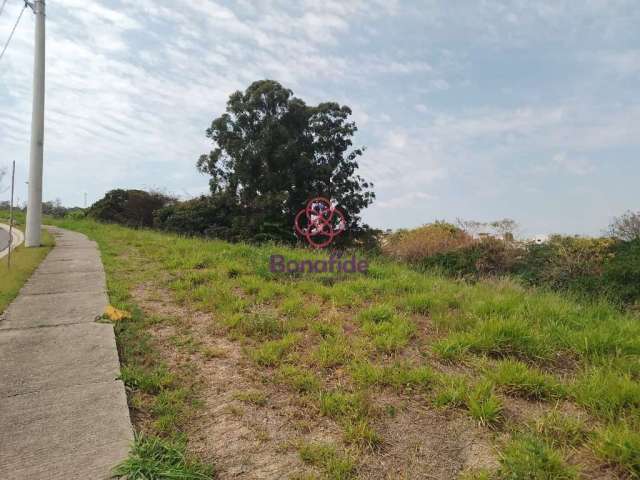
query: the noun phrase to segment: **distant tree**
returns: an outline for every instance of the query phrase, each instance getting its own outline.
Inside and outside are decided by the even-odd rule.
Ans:
[[[42,213],[46,215],[50,215],[56,217],[64,217],[67,210],[62,204],[61,199],[57,199],[53,201],[47,201],[42,203]]]
[[[480,233],[486,229],[488,224],[486,222],[482,222],[473,220],[465,220],[460,218],[456,218],[456,223],[459,228],[465,232],[471,235],[476,235]]]
[[[166,206],[175,202],[175,199],[163,193],[153,191],[149,192],[138,190],[130,190],[116,189],[106,193],[104,197],[92,205],[87,211],[87,215],[96,219],[107,222],[112,222],[134,227],[152,227],[154,223],[154,216],[155,212]]]
[[[515,220],[507,218],[490,222],[484,222],[472,220],[464,220],[457,217],[456,222],[459,228],[471,235],[477,235],[481,233],[492,233],[506,240],[513,239],[515,232],[518,230],[519,226]]]
[[[613,237],[625,241],[631,241],[640,239],[640,211],[635,212],[631,211],[628,211],[623,214],[615,218],[609,226],[608,233]]]
[[[489,226],[499,235],[505,240],[513,240],[515,234],[519,227],[518,223],[512,219],[507,218],[491,222],[490,222]]]
[[[364,148],[353,148],[352,139],[357,130],[356,124],[348,119],[352,113],[349,107],[330,102],[311,107],[275,80],[254,81],[244,92],[237,91],[230,96],[225,113],[214,120],[205,135],[214,142],[215,148],[209,153],[201,156],[197,163],[198,171],[211,176],[209,183],[212,195],[228,209],[233,218],[222,221],[238,238],[293,240],[292,228],[295,215],[311,197],[324,196],[335,202],[345,212],[348,230],[356,232],[366,228],[360,222],[359,213],[373,201],[372,185],[356,173],[358,166],[357,160],[363,153]]]

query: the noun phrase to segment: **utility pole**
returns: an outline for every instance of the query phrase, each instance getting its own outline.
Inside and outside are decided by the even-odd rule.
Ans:
[[[29,172],[29,185],[25,240],[26,247],[38,247],[41,243],[42,195],[43,159],[44,122],[45,70],[45,0],[35,0],[26,4],[33,9],[35,16],[35,44],[33,90],[31,137]]]
[[[84,207],[86,210],[87,206],[87,192],[85,192],[84,195]]]
[[[11,256],[13,240],[13,222],[14,224],[13,215],[13,203],[14,195],[15,173],[15,159],[12,163],[12,174],[11,187],[10,208],[9,231],[9,237],[7,261],[7,266],[9,270],[11,267]]]

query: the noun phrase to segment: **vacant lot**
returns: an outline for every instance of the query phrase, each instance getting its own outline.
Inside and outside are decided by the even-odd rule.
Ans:
[[[167,462],[196,478],[208,478],[207,465],[214,465],[217,478],[330,478],[335,479],[460,478],[545,479],[640,477],[640,320],[604,304],[583,305],[550,293],[530,292],[509,281],[488,281],[471,285],[413,271],[390,261],[372,260],[367,274],[320,274],[299,276],[269,273],[269,256],[277,253],[293,260],[323,255],[273,246],[234,245],[77,221],[60,225],[82,231],[101,244],[111,298],[114,305],[133,314],[115,323],[135,428],[148,436],[130,461],[133,466],[148,454],[173,456]],[[181,448],[186,440],[188,456],[183,458]],[[154,435],[166,439],[154,444]]]

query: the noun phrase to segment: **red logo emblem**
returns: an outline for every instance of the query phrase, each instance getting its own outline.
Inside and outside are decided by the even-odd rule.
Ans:
[[[337,208],[333,206],[328,199],[321,197],[317,197],[310,200],[307,204],[306,208],[300,210],[296,215],[294,224],[295,230],[300,236],[304,237],[311,246],[315,248],[323,248],[329,245],[337,235],[343,232],[346,228],[346,222],[344,214]]]

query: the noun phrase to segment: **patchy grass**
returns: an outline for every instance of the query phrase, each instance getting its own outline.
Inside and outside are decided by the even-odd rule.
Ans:
[[[551,375],[543,373],[534,367],[531,367],[520,361],[508,359],[491,366],[488,376],[508,394],[534,400],[547,400],[561,398],[564,394],[564,389],[560,383]]]
[[[42,246],[38,247],[27,248],[22,244],[12,251],[11,256],[11,268],[9,269],[7,265],[7,257],[0,258],[0,313],[2,313],[18,294],[22,287],[49,252],[54,245],[54,239],[44,228],[42,231]]]
[[[465,405],[469,412],[472,418],[478,421],[481,425],[492,426],[496,426],[500,421],[502,417],[503,405],[501,400],[494,394],[494,385],[488,381],[484,381],[475,386],[469,393],[466,398]]]
[[[63,221],[60,225],[80,230],[99,242],[108,278],[109,295],[114,306],[132,312],[132,318],[115,323],[118,345],[136,428],[170,441],[178,434],[189,440],[186,448],[211,457],[206,445],[198,443],[202,432],[191,422],[197,414],[206,419],[213,407],[202,397],[201,386],[216,365],[222,364],[231,373],[241,372],[245,383],[227,385],[235,402],[224,408],[226,415],[247,422],[261,445],[271,445],[273,456],[297,449],[299,464],[312,470],[294,478],[355,478],[360,474],[367,478],[398,478],[414,456],[436,454],[423,444],[409,445],[403,430],[436,418],[443,426],[464,420],[476,437],[491,439],[500,457],[500,466],[465,470],[466,478],[528,479],[575,478],[583,467],[637,476],[638,441],[636,433],[640,420],[640,323],[635,315],[602,302],[586,304],[548,292],[530,291],[509,280],[481,281],[471,284],[417,271],[385,259],[371,258],[368,274],[277,275],[268,271],[269,255],[281,254],[289,259],[322,258],[324,253],[271,245],[255,246],[188,238],[85,221]],[[255,425],[256,410],[289,415],[296,432],[277,442]],[[152,315],[134,301],[132,291],[151,283],[178,313]],[[196,333],[180,312],[197,312],[203,325]],[[413,470],[404,476],[414,479],[427,471]],[[513,404],[526,411],[511,416]],[[456,438],[443,437],[443,441],[464,442]],[[370,473],[377,464],[383,470]],[[581,455],[567,454],[577,448]]]
[[[113,473],[116,478],[123,478],[127,480],[175,479],[188,480],[209,480],[214,478],[213,468],[205,466],[187,454],[185,443],[178,440],[170,441],[156,437],[138,436],[135,440],[129,457],[114,469]]]
[[[305,444],[300,446],[299,451],[301,459],[306,463],[320,468],[325,474],[327,479],[334,480],[348,480],[355,477],[356,467],[354,460],[348,455],[340,452],[332,445],[315,443],[313,444]]]
[[[505,480],[571,480],[577,478],[577,471],[566,463],[559,452],[553,449],[542,440],[533,436],[524,436],[512,440],[506,447],[501,456],[501,465],[498,477]]]
[[[640,478],[640,435],[636,424],[635,428],[625,423],[621,423],[612,425],[598,432],[594,441],[594,450],[602,459],[618,468],[622,472],[624,472],[632,478]]]

